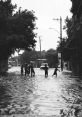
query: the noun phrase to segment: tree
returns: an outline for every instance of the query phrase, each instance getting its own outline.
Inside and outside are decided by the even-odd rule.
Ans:
[[[36,17],[34,15],[34,11],[30,11],[26,10],[22,11],[20,8],[16,13],[12,12],[16,9],[16,5],[12,5],[11,0],[1,0],[0,3],[0,62],[1,64],[4,59],[6,61],[6,65],[7,65],[7,61],[9,56],[17,49],[25,49],[29,50],[33,48],[34,47],[36,42],[34,38],[37,35],[34,32],[35,27],[35,23]],[[1,68],[0,70],[1,72],[2,67],[0,67]]]
[[[66,21],[66,25],[67,37],[66,46],[65,44],[66,48],[64,49],[64,53],[65,57],[70,64],[71,62],[72,70],[74,73],[78,73],[82,75],[82,51],[81,53],[82,47],[82,24],[81,26],[82,18],[82,0],[70,0],[72,1],[72,5],[71,10],[72,14],[73,14],[71,19],[68,19],[67,17]]]
[[[33,50],[31,51],[25,51],[20,57],[20,63],[22,64],[26,63],[29,64],[31,62],[29,61],[34,61],[35,62],[37,58],[37,51]]]
[[[82,0],[71,0],[72,2],[71,12],[72,12],[74,16],[77,15],[75,16],[79,18],[81,16],[82,12]]]
[[[49,67],[54,67],[58,65],[58,56],[56,51],[52,49],[49,49],[46,53],[46,58],[49,65]]]

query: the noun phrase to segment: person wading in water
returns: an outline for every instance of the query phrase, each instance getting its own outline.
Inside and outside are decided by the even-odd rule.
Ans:
[[[56,67],[52,76],[56,75],[57,78],[57,71],[61,71]]]
[[[44,67],[45,73],[45,77],[48,77],[48,67],[46,63],[45,65],[45,69]]]

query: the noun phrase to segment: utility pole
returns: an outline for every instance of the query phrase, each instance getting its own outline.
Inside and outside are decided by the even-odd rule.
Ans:
[[[41,37],[39,35],[39,39],[40,49],[40,58],[41,56]]]
[[[58,19],[52,19],[55,20],[60,21],[60,40],[61,52],[61,71],[63,71],[63,66],[62,53],[62,17],[60,15],[60,19],[56,18]]]
[[[62,49],[62,17],[60,17],[60,38],[61,50],[61,69],[63,72],[63,62],[62,51],[63,47]]]

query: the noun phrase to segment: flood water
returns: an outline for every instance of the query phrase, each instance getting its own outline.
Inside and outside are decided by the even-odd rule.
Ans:
[[[58,72],[58,74],[57,79],[54,75],[52,78],[52,76],[54,69],[49,69],[49,76],[46,78],[45,79],[44,72],[44,71],[37,68],[35,69],[35,73],[36,73],[35,77],[31,77],[21,76],[20,73],[20,68],[13,68],[9,70],[10,75],[7,77],[1,77],[0,82],[0,113],[1,117],[10,117],[13,115],[14,115],[13,117],[19,117],[20,114],[20,117],[66,117],[73,117],[74,113],[75,114],[77,107],[81,112],[82,106],[82,86],[81,88],[82,83],[81,80],[80,82],[76,76],[74,79],[70,72],[66,72],[66,71],[62,73],[60,72]]]

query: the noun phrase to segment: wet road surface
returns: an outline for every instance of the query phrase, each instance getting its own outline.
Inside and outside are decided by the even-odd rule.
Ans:
[[[35,77],[29,77],[21,76],[20,73],[20,68],[13,68],[9,70],[10,75],[8,77],[4,77],[0,79],[0,117],[76,117],[77,113],[80,113],[81,116],[82,102],[82,86],[81,88],[82,82],[80,81],[79,81],[77,77],[71,76],[71,73],[69,72],[58,72],[58,77],[52,76],[54,69],[49,69],[49,75],[46,79],[44,76],[44,71],[37,68],[36,70],[35,68],[35,73],[36,73]]]

